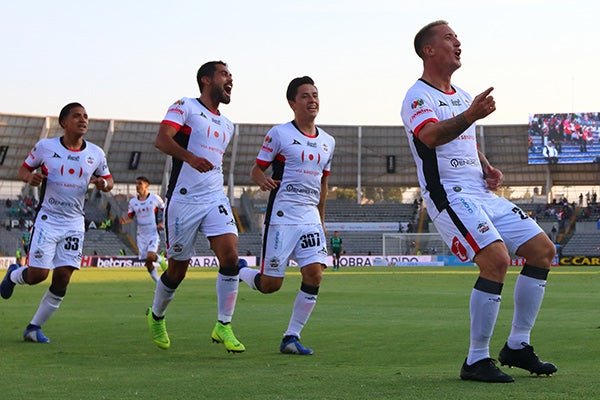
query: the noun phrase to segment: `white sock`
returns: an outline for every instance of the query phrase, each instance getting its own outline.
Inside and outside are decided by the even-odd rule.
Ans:
[[[163,317],[169,304],[174,297],[175,289],[171,289],[164,285],[164,284],[160,278],[156,284],[156,288],[152,308],[152,312],[158,317]]]
[[[294,304],[292,313],[287,330],[284,335],[286,336],[290,335],[300,337],[300,333],[307,322],[316,304],[317,295],[309,294],[301,290],[297,294]]]
[[[24,271],[29,267],[25,266],[22,266],[15,270],[11,273],[9,278],[13,283],[17,284],[22,285],[26,284],[23,277],[23,271]]]
[[[470,299],[470,346],[466,364],[470,365],[482,359],[490,357],[489,348],[490,341],[500,308],[501,299],[501,295],[497,294],[487,293],[473,288]]]
[[[239,278],[244,282],[251,288],[254,290],[258,290],[258,289],[255,284],[255,276],[260,273],[259,270],[254,269],[247,267],[245,267],[240,269],[239,274]]]
[[[507,343],[508,347],[515,350],[523,348],[522,342],[530,344],[530,334],[536,319],[545,293],[546,281],[519,274],[516,283],[514,291],[514,314],[512,324],[512,328]]]
[[[59,307],[64,297],[60,297],[47,290],[41,299],[40,304],[37,310],[30,323],[30,324],[39,326],[43,326],[56,311]]]
[[[154,281],[157,282],[160,278],[159,276],[156,268],[152,269],[154,270],[148,271],[148,272]]]
[[[218,273],[216,283],[216,288],[218,308],[218,321],[225,323],[231,322],[234,312],[238,293],[239,281],[239,275],[229,276]]]

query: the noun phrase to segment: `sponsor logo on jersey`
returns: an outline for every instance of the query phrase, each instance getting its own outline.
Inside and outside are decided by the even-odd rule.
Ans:
[[[281,238],[281,234],[278,230],[275,235],[274,242],[274,249],[277,250],[280,246]],[[278,214],[282,212],[280,211],[278,211]]]
[[[286,191],[295,193],[300,194],[319,195],[319,192],[316,190],[308,188],[298,188],[291,184],[286,185]]]
[[[311,153],[306,153],[305,155],[305,151],[302,151],[301,156],[301,160],[302,162],[311,161],[315,161],[315,159],[317,163],[320,163],[320,153],[317,153],[316,157],[315,155]]]
[[[315,142],[311,142],[309,141],[305,144],[309,147],[315,148],[317,147],[317,143]]]
[[[264,144],[261,148],[262,150],[271,153],[269,152],[273,152],[273,149],[265,145]]]
[[[272,142],[272,138],[271,137],[267,135],[266,137],[265,135],[264,143],[270,143]]]
[[[179,100],[178,100],[174,103],[173,104],[174,106],[183,105],[185,102],[185,100],[181,99]]]
[[[76,171],[72,168],[68,168],[67,173],[70,175],[74,175]],[[63,176],[64,176],[65,171],[64,170],[65,166],[63,164],[60,169],[60,175]],[[78,177],[81,177],[83,173],[83,170],[80,166]]]
[[[211,118],[212,122],[217,125],[221,125],[221,120],[219,119]]]
[[[418,108],[419,107],[423,106],[424,102],[422,99],[416,99],[418,100],[414,100],[411,104],[411,108],[414,109]]]
[[[460,198],[459,200],[462,205],[467,211],[470,215],[471,214],[474,212],[474,207],[472,203],[463,198]]]
[[[478,164],[478,160],[474,159],[454,159],[450,160],[450,165],[455,168],[457,168],[467,166],[477,166]]]
[[[78,162],[80,158],[79,156],[75,156],[69,155],[68,154],[67,159],[72,161],[76,161]]]
[[[410,121],[411,123],[419,116],[426,113],[433,113],[433,110],[429,108],[423,108],[421,109],[420,109],[413,114],[411,116]]]
[[[180,233],[182,221],[181,221],[180,217],[177,217],[175,221],[174,228],[175,226],[175,234],[178,235]]]
[[[446,106],[448,106],[448,104],[441,100],[437,100],[439,101],[439,107]]]
[[[459,238],[455,236],[452,240],[452,244],[451,249],[452,253],[461,261],[464,262],[468,261],[468,257],[466,248],[465,247],[461,242]]]
[[[459,99],[451,99],[451,104],[454,106],[461,106],[462,104],[461,100]]]
[[[181,115],[185,114],[183,113],[185,112],[177,107],[172,107],[168,109],[167,113],[176,113]]]
[[[48,204],[55,206],[62,207],[76,207],[76,203],[65,201],[58,200],[52,197],[51,196],[48,200]]]

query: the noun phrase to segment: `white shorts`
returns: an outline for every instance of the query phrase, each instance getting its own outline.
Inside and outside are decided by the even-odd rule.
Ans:
[[[276,277],[284,277],[287,266],[290,258],[294,258],[300,267],[315,263],[320,263],[326,265],[327,257],[328,253],[326,245],[327,241],[321,224],[297,225],[271,225],[266,227],[263,236],[263,250],[261,266],[261,273],[267,276]]]
[[[503,240],[510,253],[515,253],[521,245],[543,231],[536,222],[517,206],[504,198],[496,196],[481,197],[460,193],[447,194],[451,205],[440,213],[433,222],[445,242],[456,256],[462,261],[472,260],[479,251],[488,245],[498,240]]]
[[[238,234],[236,223],[227,197],[223,195],[205,204],[191,204],[174,201],[167,201],[165,212],[165,220],[168,258],[180,261],[188,260],[195,255],[195,244],[198,232],[202,233],[207,237],[219,236],[225,234]]]
[[[69,266],[79,269],[81,264],[82,254],[84,239],[84,231],[74,230],[70,227],[63,227],[59,225],[51,225],[39,218],[35,223],[30,242],[30,248],[28,258],[28,265],[34,267],[48,269],[53,269],[57,267]]]
[[[155,227],[156,226],[150,225],[147,226],[143,225],[137,225],[137,232],[136,239],[138,250],[138,259],[145,260],[148,252],[158,253],[159,244],[159,236],[158,232]]]

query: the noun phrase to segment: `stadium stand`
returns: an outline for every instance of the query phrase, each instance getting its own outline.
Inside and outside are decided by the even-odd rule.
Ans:
[[[325,222],[407,222],[416,217],[416,210],[414,205],[395,202],[386,202],[360,205],[350,201],[338,200],[329,200],[326,204],[326,211]]]
[[[126,242],[123,239],[119,234],[105,229],[90,229],[85,234],[85,238],[83,252],[84,255],[107,255],[112,256],[120,254],[121,250],[124,250],[125,255],[137,255],[137,252]]]
[[[577,256],[581,255],[596,256],[600,256],[600,232],[587,232],[585,233],[577,233],[572,236],[562,249],[562,256]]]

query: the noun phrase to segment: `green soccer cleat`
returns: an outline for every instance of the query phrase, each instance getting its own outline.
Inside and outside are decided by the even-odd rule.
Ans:
[[[240,353],[245,351],[245,347],[242,343],[238,341],[233,332],[230,324],[225,325],[219,322],[217,322],[212,332],[211,336],[213,342],[218,343],[223,343],[227,351],[235,353]]]
[[[152,309],[153,308],[149,307],[146,312],[147,319],[151,337],[155,345],[162,349],[168,349],[170,346],[170,340],[168,334],[166,330],[166,326],[165,319],[155,320],[153,316]]]
[[[167,271],[168,263],[166,258],[160,255],[159,254],[158,260],[159,258],[159,264],[162,271],[163,272]]]

